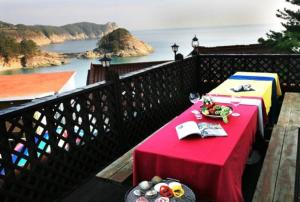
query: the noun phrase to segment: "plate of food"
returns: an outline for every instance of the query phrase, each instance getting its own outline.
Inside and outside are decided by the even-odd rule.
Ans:
[[[221,118],[226,124],[228,121],[228,116],[233,113],[231,112],[233,111],[231,107],[229,106],[222,105],[214,102],[213,101],[211,98],[206,98],[203,100],[203,104],[201,107],[201,112],[204,116],[212,118]]]

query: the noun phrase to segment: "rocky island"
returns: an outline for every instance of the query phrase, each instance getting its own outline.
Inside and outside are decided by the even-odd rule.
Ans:
[[[85,22],[70,24],[62,26],[51,26],[37,25],[31,26],[19,24],[15,25],[0,21],[0,70],[4,70],[14,68],[31,68],[47,66],[54,66],[64,64],[68,62],[68,56],[64,54],[55,53],[40,51],[38,46],[54,43],[61,43],[67,40],[75,40],[98,39],[118,28],[117,27],[116,23],[110,22],[103,24],[98,24]]]
[[[5,70],[15,68],[33,68],[47,66],[54,66],[68,63],[68,58],[76,57],[79,58],[96,58],[103,57],[104,53],[110,56],[125,57],[149,55],[154,49],[149,45],[133,36],[129,31],[123,28],[118,28],[116,23],[97,24],[85,22],[72,24],[61,26],[49,26],[39,25],[29,26],[20,24],[16,25],[11,24],[0,21],[0,70]],[[54,43],[60,43],[69,40],[84,40],[86,39],[99,39],[97,46],[94,50],[88,51],[81,53],[54,53],[42,51],[40,50],[39,46]]]
[[[123,57],[140,56],[147,55],[153,52],[153,48],[149,45],[133,36],[129,31],[123,28],[119,28],[101,38],[98,43],[98,47],[92,51],[88,51],[83,54],[82,57],[89,58],[95,58],[102,57],[104,53],[105,54],[112,56]]]

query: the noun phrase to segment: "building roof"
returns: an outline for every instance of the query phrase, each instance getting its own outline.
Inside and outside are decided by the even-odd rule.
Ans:
[[[266,45],[256,44],[251,44],[247,45],[235,45],[221,46],[211,47],[199,46],[198,49],[198,54],[259,54],[276,53],[274,49],[270,47],[264,46]]]
[[[112,69],[120,75],[124,75],[124,74],[143,69],[149,67],[164,63],[169,61],[152,61],[150,62],[144,62],[130,63],[114,64],[110,64],[112,65],[108,68]],[[91,64],[90,67],[89,71],[88,69],[87,81],[87,85],[91,84],[105,80],[105,68],[100,64]]]
[[[6,75],[0,75],[0,101],[8,101],[25,100],[29,100],[46,96],[52,95],[67,90],[71,90],[74,86],[74,78],[75,72],[71,71],[67,72],[43,73],[26,74]]]

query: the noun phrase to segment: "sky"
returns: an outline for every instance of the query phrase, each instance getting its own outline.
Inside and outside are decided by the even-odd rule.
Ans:
[[[215,26],[249,25],[254,24],[271,24],[280,25],[280,21],[275,15],[277,9],[281,9],[287,6],[285,0],[104,0],[24,0],[0,0],[0,21],[3,21],[15,24],[26,24],[61,25],[83,21],[101,24],[108,22],[115,22],[120,26],[132,30],[171,28],[200,27]]]

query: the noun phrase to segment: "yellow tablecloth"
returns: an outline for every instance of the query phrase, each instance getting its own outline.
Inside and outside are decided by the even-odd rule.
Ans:
[[[239,80],[230,79],[226,80],[221,84],[210,92],[209,94],[222,95],[236,95],[250,97],[261,97],[263,98],[267,114],[269,113],[271,105],[272,91],[272,81],[265,81],[245,80]],[[237,86],[241,85],[245,85],[243,84],[250,84],[253,89],[255,89],[255,91],[238,92],[234,92],[230,89]]]
[[[282,94],[282,92],[280,86],[279,78],[277,73],[272,73],[262,72],[256,73],[258,72],[237,72],[233,75],[239,75],[252,76],[256,76],[273,77],[275,80],[276,84],[276,88],[277,96],[281,96]]]
[[[267,115],[269,113],[272,103],[272,81],[256,80],[241,80],[231,79],[229,78],[221,84],[216,88],[211,91],[210,94],[223,95],[236,95],[250,97],[262,97],[265,105]],[[233,75],[238,76],[245,76],[266,77],[271,77],[275,79],[276,88],[276,92],[277,96],[281,96],[282,94],[279,79],[277,73],[255,72],[237,72]],[[244,85],[249,83],[253,89],[256,89],[253,91],[241,92],[234,92],[230,89],[240,85]]]

